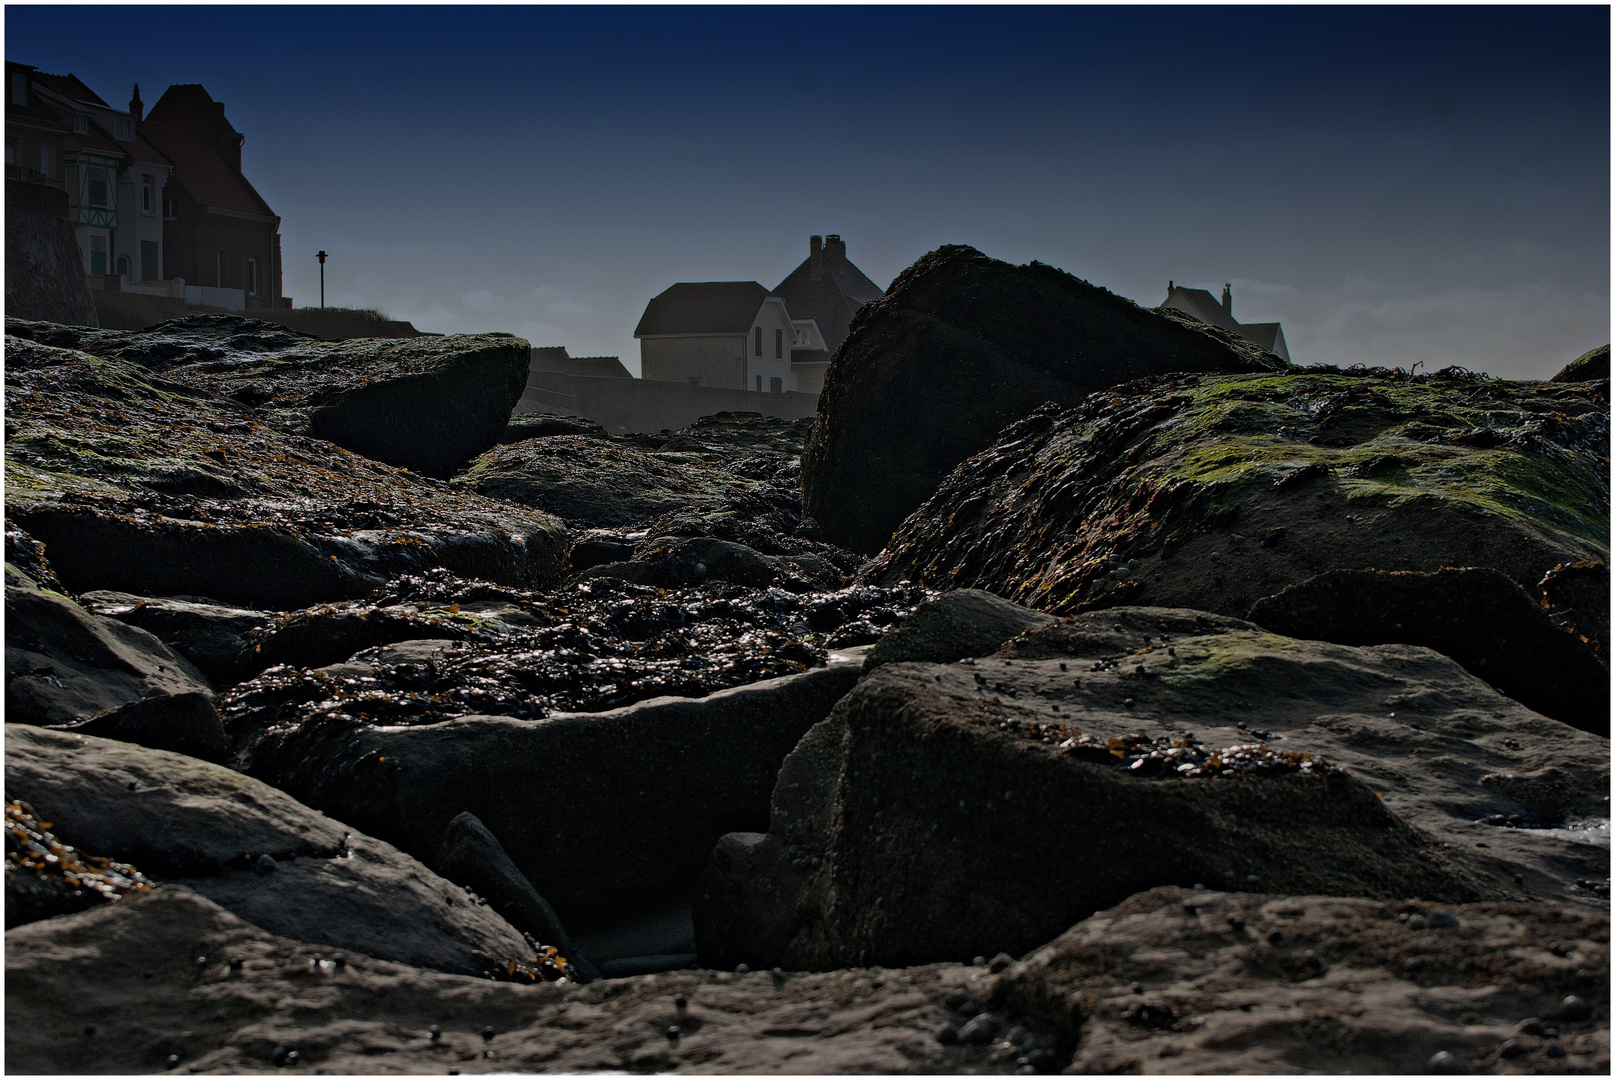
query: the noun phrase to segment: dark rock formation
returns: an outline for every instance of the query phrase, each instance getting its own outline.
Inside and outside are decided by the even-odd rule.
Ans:
[[[1606,345],[1588,351],[1568,364],[1548,380],[1554,382],[1584,382],[1608,379],[1610,374],[1610,346]]]
[[[163,881],[182,883],[269,932],[439,970],[475,975],[512,960],[532,961],[532,948],[502,918],[468,899],[462,890],[390,846],[354,832],[261,783],[192,758],[80,735],[7,725],[5,782],[8,798],[25,800],[68,842],[111,858],[129,861]]]
[[[599,564],[582,571],[581,578],[614,577],[644,585],[672,587],[715,581],[728,582],[763,589],[778,585],[794,592],[839,588],[844,578],[834,565],[812,554],[800,553],[790,556],[767,556],[746,545],[709,537],[690,538],[662,538],[635,548],[632,560]]]
[[[578,952],[554,910],[512,862],[497,839],[475,815],[466,811],[449,822],[442,845],[431,865],[441,875],[476,892],[513,926],[536,942],[557,947],[591,981],[599,977],[592,964]]]
[[[828,369],[814,427],[803,455],[803,504],[827,540],[863,553],[878,551],[901,521],[927,498],[960,461],[991,444],[1002,428],[1049,400],[1074,405],[1089,392],[1148,375],[1175,371],[1281,371],[1285,362],[1237,337],[1194,320],[1140,306],[1038,262],[1019,267],[991,259],[968,247],[946,246],[921,258],[894,281],[886,297],[862,308]]]
[[[601,425],[585,417],[560,414],[535,412],[512,415],[498,442],[502,444],[511,444],[534,438],[570,435],[606,437],[608,432]]]
[[[12,799],[5,803],[4,915],[6,929],[44,919],[73,913],[150,890],[153,883],[135,867],[78,851],[74,846],[62,843],[27,803]]]
[[[748,685],[697,699],[660,698],[609,712],[553,716],[541,722],[478,715],[424,726],[366,725],[347,713],[271,728],[254,749],[251,773],[424,859],[437,854],[450,821],[467,810],[487,824],[526,879],[566,918],[630,905],[692,886],[705,855],[722,834],[766,823],[769,794],[780,763],[802,735],[857,680],[857,667],[848,664]]]
[[[1491,567],[1528,591],[1556,564],[1605,559],[1609,542],[1609,406],[1593,384],[1505,383],[1452,373],[1424,377],[1328,372],[1263,376],[1188,376],[1143,381],[1095,395],[1076,409],[1043,408],[1007,429],[998,444],[963,463],[862,574],[864,579],[981,588],[1055,615],[1132,603],[1156,603],[1243,616],[1259,598],[1333,569],[1433,572],[1443,567]]]
[[[1334,570],[1257,601],[1247,617],[1263,627],[1290,637],[1324,640],[1353,646],[1394,642],[1429,647],[1452,658],[1477,677],[1530,708],[1593,734],[1608,736],[1610,707],[1609,671],[1580,639],[1557,628],[1542,607],[1503,574],[1493,569],[1446,569],[1428,573]]]
[[[991,657],[949,665],[888,663],[864,678],[781,767],[768,837],[727,837],[708,864],[695,905],[698,949],[749,963],[811,969],[1024,952],[1056,931],[1141,889],[1171,884],[1334,895],[1475,898],[1564,891],[1588,854],[1598,858],[1579,872],[1601,878],[1607,855],[1544,830],[1574,815],[1606,813],[1607,741],[1525,710],[1431,650],[1400,645],[1357,648],[1278,637],[1245,622],[1177,609],[1121,608],[1077,616],[1016,637]],[[1492,815],[1540,829],[1494,827]]]
[[[1559,902],[1443,904],[1398,897],[1395,901],[1160,888],[1138,895],[1079,924],[985,983],[979,992],[985,1007],[1008,1013],[1076,1050],[1067,1073],[1107,1075],[1163,1067],[1184,1076],[1233,1073],[1398,1074],[1592,1071],[1608,1058],[1608,913]],[[1562,1014],[1568,996],[1588,1003],[1588,1016],[1569,1019]],[[1513,1036],[1518,1053],[1502,1051]],[[1570,959],[1548,949],[1556,943]]]
[[[197,667],[216,690],[231,686],[277,660],[256,661],[252,655],[254,631],[266,629],[278,613],[232,607],[187,597],[144,597],[122,592],[99,590],[80,594],[79,601],[90,612],[146,630]]]
[[[1052,617],[976,589],[962,589],[946,593],[922,605],[899,627],[876,643],[869,654],[865,667],[872,668],[884,663],[910,661],[946,663],[969,657],[987,655],[1013,637],[1054,621]]]
[[[1544,608],[1555,625],[1588,644],[1607,667],[1610,663],[1609,642],[1611,584],[1608,563],[1602,560],[1560,564],[1549,570],[1538,584]]]
[[[8,320],[7,334],[144,366],[177,383],[250,406],[259,418],[286,432],[323,439],[377,461],[444,479],[473,457],[497,443],[525,386],[529,347],[522,339],[499,334],[322,342],[274,324],[235,316],[193,315],[134,331],[72,331]]]
[[[200,672],[149,632],[92,614],[61,595],[43,591],[8,564],[5,583],[6,635],[6,715],[10,722],[75,728],[81,732],[216,759],[225,751],[224,732],[208,686]]]
[[[10,337],[7,344],[7,519],[42,542],[59,580],[75,592],[106,589],[146,596],[202,596],[217,602],[284,611],[333,600],[360,597],[396,576],[444,565],[462,574],[527,587],[549,585],[559,577],[565,547],[560,523],[542,513],[491,501],[358,456],[323,441],[282,433],[245,406],[167,381],[129,363]]]
[[[85,278],[83,263],[70,220],[66,192],[46,185],[7,179],[6,188],[5,308],[9,316],[89,327],[98,326],[96,311]]]

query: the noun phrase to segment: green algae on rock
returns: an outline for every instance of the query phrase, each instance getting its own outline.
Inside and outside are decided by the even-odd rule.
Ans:
[[[962,463],[928,502],[910,517],[861,576],[868,581],[913,580],[935,586],[983,588],[1047,612],[1061,614],[1126,603],[1151,602],[1244,616],[1254,601],[1329,569],[1435,570],[1445,566],[1493,567],[1525,589],[1556,564],[1608,556],[1608,396],[1603,384],[1509,383],[1450,373],[1412,379],[1389,372],[1174,376],[1143,380],[1094,395],[1075,409],[1046,406],[1006,429],[996,445]]]
[[[496,502],[360,456],[323,441],[279,431],[243,404],[162,378],[132,364],[10,337],[7,343],[6,517],[43,543],[52,568],[72,591],[108,589],[147,595],[188,595],[281,611],[337,599],[360,597],[395,575],[442,565],[464,574],[530,587],[554,583],[561,573],[565,534],[559,522],[540,512]]]

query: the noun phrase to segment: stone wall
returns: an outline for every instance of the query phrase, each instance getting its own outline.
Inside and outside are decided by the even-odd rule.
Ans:
[[[6,315],[71,325],[99,326],[98,317],[87,285],[78,247],[67,214],[66,192],[47,185],[7,179],[5,217],[5,291]]]
[[[724,411],[753,412],[784,419],[799,419],[816,415],[817,395],[791,392],[767,393],[652,380],[572,376],[561,372],[533,371],[515,412],[554,412],[584,416],[597,422],[614,434],[682,429],[701,417]]]

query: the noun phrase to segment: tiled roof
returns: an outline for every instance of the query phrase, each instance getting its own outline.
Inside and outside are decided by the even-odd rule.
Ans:
[[[201,84],[176,84],[170,86],[147,113],[147,119],[172,127],[193,130],[200,130],[222,122],[223,128],[231,132],[236,132],[224,116],[222,104],[213,100]]]
[[[530,371],[560,372],[574,376],[619,378],[633,378],[616,356],[586,357],[570,357],[564,346],[534,347],[531,352]]]
[[[78,102],[103,108],[111,107],[73,74],[63,76],[36,70],[33,74],[33,79],[36,85],[42,85],[69,101]]]
[[[265,216],[274,216],[274,212],[241,173],[232,167],[219,150],[216,139],[202,132],[173,127],[147,119],[141,124],[139,133],[175,165],[175,177],[196,200],[207,207]]]
[[[636,337],[685,334],[744,334],[750,329],[769,293],[758,282],[677,283],[651,300],[635,332]]]
[[[1240,327],[1227,312],[1219,301],[1208,290],[1173,286],[1167,298],[1160,306],[1165,307],[1173,304],[1174,300],[1185,304],[1192,309],[1190,313],[1204,321],[1237,333]]]
[[[846,337],[852,316],[863,304],[883,296],[885,292],[844,257],[844,244],[835,246],[840,257],[833,256],[827,245],[823,258],[821,279],[811,280],[811,257],[798,266],[772,293],[783,298],[793,318],[815,320],[828,348],[832,353]]]

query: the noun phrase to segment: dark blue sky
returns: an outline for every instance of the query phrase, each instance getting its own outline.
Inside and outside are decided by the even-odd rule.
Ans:
[[[1298,362],[1459,365],[1533,378],[1610,339],[1609,8],[999,7],[6,7],[6,58],[77,75],[116,105],[137,80],[148,105],[171,83],[202,82],[245,136],[244,170],[282,219],[286,293],[317,303],[316,248],[328,249],[328,302],[381,308],[433,331],[504,329],[581,354],[616,353],[637,368],[633,328],[648,298],[678,280],[758,280],[771,288],[804,257],[809,233],[841,233],[855,262],[881,285],[940,243],[969,243],[1000,259],[1048,262],[1150,306],[1163,299],[1168,278],[1214,290],[1233,281],[1236,318],[1281,321]]]

